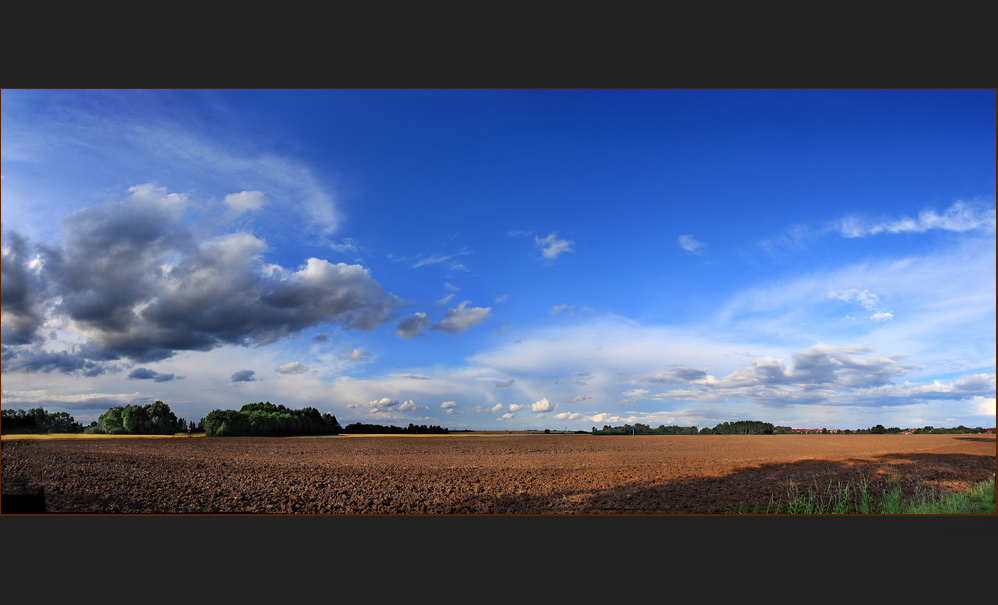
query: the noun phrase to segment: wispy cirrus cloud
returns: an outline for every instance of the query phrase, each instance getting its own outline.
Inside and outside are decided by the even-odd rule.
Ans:
[[[447,254],[441,254],[439,253],[423,256],[413,261],[411,267],[416,268],[438,264],[447,263],[449,268],[456,271],[465,269],[463,264],[455,261],[456,258],[472,254],[472,251],[465,249],[458,252]]]
[[[960,200],[955,202],[941,214],[934,209],[925,209],[916,217],[885,218],[877,219],[855,215],[849,215],[833,223],[830,227],[849,239],[884,233],[896,234],[901,233],[920,233],[932,230],[940,230],[962,232],[974,230],[995,231],[996,213],[994,204],[985,204],[981,202],[968,202]]]
[[[894,315],[883,307],[877,295],[865,289],[861,290],[855,288],[845,291],[839,291],[829,290],[828,297],[859,304],[872,313],[868,318],[877,321],[889,321],[893,319]]]
[[[695,239],[693,235],[689,234],[679,235],[678,242],[680,247],[689,253],[698,254],[703,249],[704,245],[703,243]]]
[[[563,312],[570,316],[574,316],[576,313],[593,312],[593,308],[587,305],[582,307],[577,311],[575,305],[563,304],[558,305],[553,305],[551,308],[552,315],[557,315]]]
[[[56,121],[41,119],[26,109],[16,114],[18,119],[4,121],[4,155],[39,164],[72,162],[94,173],[106,174],[114,182],[135,182],[151,174],[170,174],[183,183],[198,183],[196,188],[204,194],[205,209],[212,205],[223,211],[223,218],[231,219],[250,211],[256,214],[264,210],[267,220],[295,223],[298,231],[327,238],[340,227],[343,217],[337,198],[326,177],[291,155],[261,150],[262,139],[256,135],[213,138],[202,133],[218,130],[203,116],[169,111],[147,112],[136,108],[171,105],[178,100],[174,91],[52,91],[46,95],[48,102],[58,109],[60,119]],[[241,193],[225,195],[231,183],[240,183]],[[38,108],[29,102],[25,107]]]
[[[984,234],[995,232],[996,217],[994,204],[979,200],[968,201],[958,200],[941,212],[931,208],[923,210],[915,217],[908,216],[896,217],[874,217],[858,213],[853,213],[819,225],[795,224],[779,235],[759,242],[760,247],[774,257],[783,257],[782,250],[791,250],[796,254],[818,241],[824,234],[832,233],[848,239],[858,239],[881,234],[914,234],[935,231],[945,231],[953,233],[976,232]]]

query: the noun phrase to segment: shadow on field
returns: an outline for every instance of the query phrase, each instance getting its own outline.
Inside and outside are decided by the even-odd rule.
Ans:
[[[455,512],[471,513],[484,508],[493,514],[588,514],[592,515],[665,514],[725,514],[773,512],[788,501],[790,491],[821,496],[846,488],[856,493],[862,484],[867,485],[869,493],[876,502],[888,490],[900,487],[904,498],[909,499],[930,493],[938,494],[966,489],[991,477],[995,469],[995,456],[960,454],[888,454],[869,459],[851,459],[842,461],[804,460],[792,463],[777,463],[741,468],[725,476],[709,477],[690,477],[655,485],[634,482],[602,490],[572,490],[536,495],[526,492],[466,506],[464,511],[459,503]]]
[[[957,437],[956,440],[967,441],[982,442],[991,443],[995,443],[995,440],[993,439],[978,437]]]

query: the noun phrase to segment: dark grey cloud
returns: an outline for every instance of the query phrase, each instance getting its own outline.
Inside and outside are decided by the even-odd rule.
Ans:
[[[129,379],[144,380],[152,380],[155,382],[165,382],[175,380],[175,374],[164,374],[145,368],[137,368],[128,374]]]
[[[130,197],[109,206],[81,210],[63,219],[64,245],[37,245],[34,252],[23,237],[5,233],[3,264],[3,345],[17,346],[39,341],[41,318],[51,316],[90,338],[90,346],[75,353],[93,362],[125,358],[142,363],[165,359],[180,351],[207,351],[225,344],[263,345],[321,324],[333,324],[345,329],[371,330],[390,318],[399,300],[381,287],[363,267],[312,258],[296,270],[266,264],[262,258],[267,244],[247,232],[208,236],[190,229],[181,217],[186,198],[147,185],[132,188]]]
[[[29,244],[27,239],[15,233],[3,231],[2,262],[0,266],[0,307],[2,314],[2,342],[11,345],[22,345],[37,342],[37,331],[43,320],[42,310],[31,303],[37,294],[41,284],[29,266],[34,260],[30,255]]]
[[[515,379],[510,379],[501,383],[497,383],[494,385],[498,388],[505,388],[510,386],[515,383]]]
[[[431,321],[425,312],[417,312],[403,319],[397,326],[396,335],[406,339],[414,337],[420,332],[430,326]]]
[[[871,352],[871,348],[863,346],[843,347],[819,344],[806,350],[793,354],[793,365],[788,369],[783,361],[770,357],[753,358],[749,366],[738,370],[719,380],[716,385],[723,388],[742,387],[790,385],[806,389],[858,389],[876,387],[891,384],[893,379],[919,366],[901,363],[902,355],[861,358],[857,356]]]
[[[866,354],[872,350],[868,347],[838,347],[819,345],[793,355],[793,368],[785,374],[788,382],[816,387],[857,388],[867,388],[890,384],[893,378],[900,376],[917,366],[899,363],[902,356],[885,356],[860,359],[855,355]]]
[[[28,346],[2,346],[2,353],[4,371],[49,372],[54,371],[69,374],[74,374],[87,377],[95,377],[109,372],[121,370],[119,365],[89,358],[85,352],[77,351],[47,351],[42,349],[37,344]]]
[[[250,382],[255,380],[254,375],[256,371],[250,370],[243,370],[235,372],[231,376],[231,382]]]
[[[632,382],[639,383],[678,384],[704,379],[707,375],[706,371],[696,368],[679,366],[645,375],[640,377]]]

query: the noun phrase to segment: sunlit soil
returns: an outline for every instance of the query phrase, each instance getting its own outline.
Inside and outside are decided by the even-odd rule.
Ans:
[[[994,435],[597,436],[593,434],[482,434],[379,436],[362,435],[321,438],[189,438],[185,435],[158,439],[115,438],[11,439],[4,435],[0,457],[0,484],[6,494],[15,489],[43,488],[47,512],[84,513],[128,513],[429,514],[591,514],[722,514],[763,508],[787,496],[788,485],[826,488],[830,485],[858,483],[863,478],[873,487],[889,480],[944,492],[965,490],[994,475],[996,447]]]

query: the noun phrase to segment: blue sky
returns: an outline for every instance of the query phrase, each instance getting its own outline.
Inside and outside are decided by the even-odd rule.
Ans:
[[[435,424],[457,429],[584,429],[635,422],[702,427],[748,418],[797,427],[995,426],[995,92],[985,91],[497,90],[2,90],[3,408],[64,410],[86,424],[114,405],[163,401],[188,420],[255,401],[315,407],[344,423]]]

